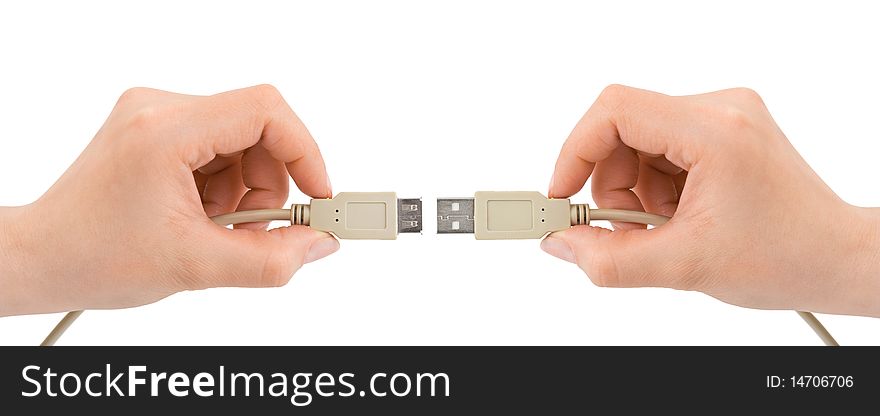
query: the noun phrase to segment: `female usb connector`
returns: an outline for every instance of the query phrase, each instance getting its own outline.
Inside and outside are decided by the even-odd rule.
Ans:
[[[398,233],[417,233],[422,231],[421,199],[397,199],[395,192],[343,192],[330,199],[312,199],[309,208],[310,219],[308,224],[312,229],[329,232],[342,239],[396,239]]]
[[[422,229],[422,199],[398,199],[394,192],[342,192],[332,198],[311,200],[310,204],[293,204],[290,209],[272,209],[236,212],[212,217],[213,221],[220,225],[231,225],[250,222],[281,221],[289,221],[295,225],[305,225],[316,230],[329,232],[341,239],[395,239],[399,233],[420,233]]]

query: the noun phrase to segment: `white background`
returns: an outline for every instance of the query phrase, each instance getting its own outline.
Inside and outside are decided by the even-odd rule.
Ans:
[[[218,2],[149,1],[141,4],[27,1],[0,4],[0,205],[26,204],[39,197],[86,146],[123,90],[135,85],[193,94],[209,94],[260,83],[277,85],[317,139],[327,163],[335,191],[397,191],[400,196],[422,196],[428,220],[423,235],[405,235],[395,241],[343,241],[340,253],[302,268],[287,287],[276,289],[219,289],[178,294],[152,305],[128,310],[86,312],[59,344],[340,344],[345,345],[504,344],[818,344],[818,340],[793,312],[748,310],[724,304],[705,295],[661,289],[605,289],[594,287],[578,268],[540,252],[537,241],[475,241],[471,236],[435,235],[434,201],[436,197],[468,196],[477,190],[546,190],[558,150],[572,127],[606,83],[622,83],[678,95],[746,85],[760,92],[786,134],[821,177],[849,203],[880,206],[877,165],[880,26],[869,2],[734,2],[722,7],[704,2],[437,2],[417,5],[412,2]],[[0,318],[0,344],[37,344],[61,315]],[[880,319],[819,316],[842,344],[880,344]],[[591,202],[588,191],[573,197],[574,202]],[[295,191],[290,201],[308,201]]]

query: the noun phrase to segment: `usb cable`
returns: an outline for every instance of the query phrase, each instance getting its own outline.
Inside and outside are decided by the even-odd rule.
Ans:
[[[394,240],[399,233],[422,233],[422,202],[419,198],[399,199],[394,192],[342,192],[332,199],[312,199],[310,204],[293,204],[290,209],[268,209],[243,211],[219,215],[211,218],[218,225],[225,226],[246,223],[278,221],[289,221],[293,225],[304,225],[316,230],[328,232],[341,239],[365,239]],[[67,313],[40,345],[45,346],[52,346],[84,311],[79,310]]]
[[[540,239],[552,232],[565,230],[573,226],[588,225],[592,221],[602,220],[628,222],[656,226],[662,225],[668,221],[668,217],[636,211],[612,209],[592,209],[586,204],[571,204],[568,199],[558,199],[548,198],[537,192],[510,191],[506,192],[481,191],[475,193],[474,198],[445,198],[437,200],[437,232],[441,234],[457,233],[472,234],[479,240],[510,239]],[[816,317],[810,312],[797,311],[798,315],[802,318],[827,346],[838,346],[837,342]]]
[[[438,234],[459,233],[471,233],[479,240],[508,239],[540,239],[550,233],[600,220],[629,222],[657,226],[667,223],[668,217],[636,211],[612,209],[592,209],[586,204],[572,204],[566,199],[550,199],[537,192],[483,192],[475,192],[474,198],[446,198],[437,200],[437,230]],[[342,193],[331,199],[314,199],[308,204],[293,204],[290,209],[270,209],[236,212],[212,217],[213,222],[223,226],[245,223],[277,221],[289,221],[294,225],[302,225],[330,233],[341,239],[395,239],[399,233],[420,233],[422,229],[422,203],[420,199],[399,199],[394,192]],[[812,313],[798,311],[799,315],[823,341],[827,346],[838,346],[837,342]],[[71,311],[63,318],[40,345],[52,346],[83,311]]]

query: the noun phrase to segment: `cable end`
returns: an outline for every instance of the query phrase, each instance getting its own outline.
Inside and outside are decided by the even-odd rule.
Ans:
[[[474,233],[475,228],[474,217],[474,198],[443,198],[437,200],[437,234],[456,233]]]
[[[423,220],[422,209],[422,202],[420,198],[400,198],[397,200],[398,206],[398,233],[421,233]]]

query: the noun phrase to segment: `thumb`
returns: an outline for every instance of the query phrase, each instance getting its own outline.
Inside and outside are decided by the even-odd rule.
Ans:
[[[216,242],[205,255],[213,265],[207,273],[205,285],[209,287],[233,286],[238,287],[276,287],[285,285],[302,265],[327,256],[338,250],[339,242],[331,234],[312,230],[306,226],[281,227],[269,231],[241,229],[233,230],[218,227],[216,232],[224,234],[213,240]]]
[[[548,253],[567,261],[577,264],[588,276],[595,285],[606,287],[634,287],[655,286],[688,289],[692,270],[688,267],[687,254],[674,240],[668,225],[653,229],[618,230],[614,231],[599,227],[578,226],[548,235],[541,243],[541,248]]]

